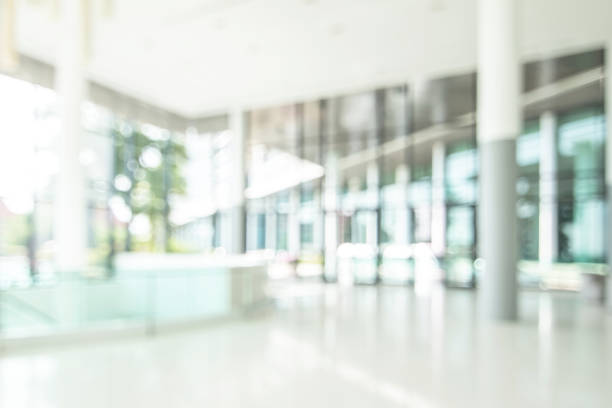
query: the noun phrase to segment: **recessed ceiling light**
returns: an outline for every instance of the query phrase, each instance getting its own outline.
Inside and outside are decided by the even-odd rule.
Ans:
[[[344,33],[345,29],[344,25],[341,23],[335,23],[330,26],[330,30],[329,31],[331,36],[338,36]]]
[[[254,43],[250,43],[249,45],[248,43],[246,50],[249,55],[258,55],[259,53],[259,47],[258,45]]]
[[[148,51],[152,50],[155,46],[155,41],[152,37],[148,36],[144,39],[143,44],[143,49],[147,50]]]
[[[226,20],[220,18],[214,21],[213,26],[216,30],[222,30],[226,28],[227,27],[227,23]]]
[[[445,1],[443,0],[430,0],[430,7],[432,11],[440,11],[444,9],[445,7]]]

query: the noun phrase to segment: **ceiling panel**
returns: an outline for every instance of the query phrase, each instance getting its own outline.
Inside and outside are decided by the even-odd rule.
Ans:
[[[93,0],[92,55],[88,65],[89,77],[97,82],[182,115],[195,116],[223,111],[229,108],[263,106],[352,92],[424,78],[472,71],[476,61],[476,0],[173,0],[113,0],[110,14],[104,13],[105,0]],[[606,19],[612,9],[610,0],[557,1],[547,0],[521,0],[521,28],[522,54],[539,56],[587,45],[597,45],[612,34]],[[24,1],[19,2],[18,47],[21,52],[49,63],[54,63],[57,43],[57,17],[50,0]]]

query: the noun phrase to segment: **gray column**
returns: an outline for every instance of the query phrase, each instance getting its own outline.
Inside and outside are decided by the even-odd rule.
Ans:
[[[85,195],[83,170],[79,161],[82,134],[81,121],[81,105],[86,91],[84,49],[84,17],[83,2],[79,0],[62,0],[60,9],[61,13],[59,50],[56,74],[56,87],[58,92],[61,123],[58,145],[59,167],[55,205],[54,231],[56,246],[56,267],[59,272],[80,272],[86,264],[87,224]]]
[[[544,112],[540,118],[540,161],[539,176],[540,180],[539,187],[539,262],[546,265],[556,261],[558,256],[558,215],[557,192],[557,168],[556,135],[557,121],[554,112]]]
[[[246,206],[244,193],[245,189],[246,174],[245,169],[245,143],[247,127],[246,124],[246,113],[240,109],[234,109],[230,114],[229,122],[232,138],[231,142],[232,150],[232,170],[230,212],[231,226],[230,247],[229,249],[232,254],[239,254],[245,252],[246,238],[245,234],[246,226]]]
[[[605,103],[607,128],[606,151],[606,176],[607,198],[607,260],[609,266],[608,270],[607,289],[607,302],[608,310],[612,311],[612,268],[609,267],[612,265],[612,35],[608,42],[605,54],[606,58],[605,62],[606,80]]]
[[[480,309],[486,318],[496,320],[513,320],[517,318],[517,252],[518,247],[516,207],[516,138],[519,133],[521,120],[520,101],[520,72],[518,60],[516,18],[516,0],[479,0],[478,65],[478,140],[480,152],[480,175],[479,221],[480,255],[485,262],[480,281]]]
[[[432,147],[432,207],[431,230],[431,244],[433,252],[437,256],[443,256],[445,251],[446,216],[445,193],[445,146],[443,142],[437,140]]]

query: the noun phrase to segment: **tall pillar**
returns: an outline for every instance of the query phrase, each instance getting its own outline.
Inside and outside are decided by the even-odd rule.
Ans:
[[[373,249],[374,259],[374,266],[373,275],[368,283],[378,283],[380,280],[380,270],[383,262],[382,243],[382,219],[383,203],[381,191],[381,172],[382,172],[380,160],[376,160],[368,164],[366,177],[367,195],[371,208],[375,210],[365,212],[366,220],[366,243]]]
[[[378,162],[374,161],[369,163],[366,170],[366,185],[368,200],[372,208],[379,209],[381,205],[379,198],[380,180],[380,171],[378,167]],[[373,247],[377,253],[380,249],[378,246],[380,241],[379,236],[380,232],[378,227],[379,217],[378,211],[368,212],[365,242]]]
[[[521,121],[520,98],[520,74],[517,45],[516,0],[479,0],[478,65],[478,140],[480,152],[480,179],[479,222],[480,254],[484,261],[484,269],[481,278],[481,309],[485,317],[494,320],[513,320],[517,318],[517,269],[518,247],[516,207],[516,138],[519,133]]]
[[[290,189],[289,197],[290,211],[288,218],[288,248],[291,255],[299,258],[301,249],[301,204],[302,194],[304,186],[301,183]],[[294,105],[295,123],[295,152],[300,160],[304,158],[305,141],[304,130],[304,107],[303,103],[298,103]]]
[[[230,213],[230,220],[231,228],[229,253],[240,254],[245,252],[246,246],[246,205],[244,192],[245,188],[246,175],[245,168],[245,143],[247,127],[246,124],[246,113],[240,109],[235,109],[230,113],[229,124],[231,133],[232,169]]]
[[[313,218],[313,248],[317,251],[322,250],[323,240],[323,217],[320,211],[316,211],[315,215]],[[319,203],[319,206],[322,201],[322,188],[320,184],[316,184],[314,192],[314,203]]]
[[[605,74],[606,79],[605,102],[607,131],[606,146],[606,176],[607,198],[607,258],[608,266],[607,293],[606,297],[607,301],[608,310],[612,311],[612,219],[612,34],[609,39],[605,53]]]
[[[322,194],[321,201],[323,216],[323,246],[324,262],[323,277],[326,282],[338,281],[337,260],[337,250],[340,242],[339,235],[339,220],[340,200],[339,196],[340,184],[340,173],[335,146],[336,147],[339,118],[338,102],[335,98],[321,101],[320,122],[320,137],[319,141],[321,157],[321,162],[325,168],[322,186]]]
[[[268,197],[265,201],[265,232],[265,249],[275,252],[277,245],[277,224],[276,201],[276,197]]]
[[[293,256],[298,257],[300,252],[300,223],[301,225],[300,216],[300,192],[301,194],[300,186],[296,186],[291,189],[289,193],[289,205],[290,211],[288,215],[288,252]]]
[[[411,235],[411,219],[408,207],[409,197],[408,191],[410,175],[410,170],[406,164],[401,164],[396,168],[395,175],[396,185],[398,186],[400,198],[398,201],[400,203],[396,209],[397,215],[395,230],[396,234],[396,244],[406,245],[412,242]]]
[[[15,34],[16,10],[16,0],[0,0],[0,70],[12,71],[16,69],[18,64],[18,54],[16,48]]]
[[[85,191],[83,171],[79,161],[82,134],[81,121],[81,105],[84,98],[86,89],[84,51],[84,9],[82,0],[62,0],[60,4],[61,16],[59,50],[56,71],[56,87],[58,92],[61,127],[58,144],[59,167],[55,205],[55,217],[56,267],[59,272],[80,272],[86,263],[87,229]]]
[[[557,260],[558,254],[558,215],[557,192],[557,168],[556,135],[557,120],[553,112],[548,111],[542,114],[540,118],[540,162],[539,175],[540,179],[539,188],[539,261],[546,266]]]
[[[432,206],[431,229],[431,240],[432,250],[436,256],[443,256],[445,252],[446,215],[445,194],[445,144],[441,141],[436,141],[432,147]]]
[[[324,276],[327,281],[335,281],[337,278],[337,272],[336,265],[337,261],[336,254],[339,243],[338,236],[338,219],[339,199],[338,195],[339,187],[339,175],[336,155],[330,152],[327,156],[325,165],[324,194],[323,200],[324,212],[324,257],[325,261],[324,266]]]

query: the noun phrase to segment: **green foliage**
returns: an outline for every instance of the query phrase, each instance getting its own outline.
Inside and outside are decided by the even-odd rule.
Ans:
[[[27,215],[15,215],[6,218],[3,234],[5,235],[3,239],[10,254],[25,254],[27,245],[30,232]]]
[[[174,138],[167,132],[166,137],[150,138],[138,128],[118,125],[111,130],[114,146],[114,176],[122,175],[130,180],[129,187],[124,191],[116,191],[131,208],[133,216],[140,214],[147,214],[152,224],[152,235],[150,241],[144,245],[140,241],[138,248],[152,250],[156,243],[155,234],[160,229],[155,226],[168,215],[169,207],[169,198],[174,195],[184,195],[186,191],[186,181],[183,175],[183,168],[187,160],[187,155],[184,145]]]

